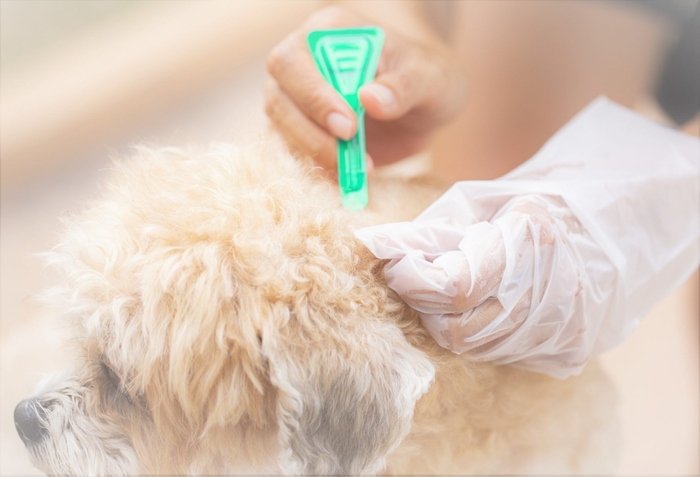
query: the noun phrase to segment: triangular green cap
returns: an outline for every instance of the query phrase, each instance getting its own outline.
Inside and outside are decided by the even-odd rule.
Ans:
[[[363,27],[361,28],[322,30],[311,31],[308,36],[308,43],[313,57],[326,81],[337,90],[354,110],[358,110],[360,106],[358,95],[359,89],[365,84],[372,81],[375,75],[384,40],[384,32],[378,27]]]

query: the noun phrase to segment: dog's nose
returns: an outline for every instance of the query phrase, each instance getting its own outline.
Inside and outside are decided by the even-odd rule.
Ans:
[[[17,405],[14,411],[14,416],[15,426],[20,437],[26,446],[30,444],[39,442],[48,432],[41,422],[45,417],[45,413],[36,398],[30,398],[22,401]]]

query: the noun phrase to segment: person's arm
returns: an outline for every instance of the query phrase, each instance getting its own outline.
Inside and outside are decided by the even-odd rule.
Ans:
[[[562,378],[580,372],[589,358],[618,344],[627,337],[651,308],[696,271],[700,258],[700,144],[697,139],[655,123],[604,99],[598,99],[556,134],[533,158],[500,180],[458,182],[412,223],[390,224],[357,231],[356,235],[378,258],[391,259],[385,269],[387,284],[420,313],[424,325],[440,344],[471,359],[508,364]]]
[[[508,172],[529,158],[560,128],[590,101],[603,94],[618,103],[634,109],[644,97],[651,98],[667,45],[672,37],[669,26],[662,17],[652,14],[637,2],[583,2],[579,1],[509,2],[468,1],[455,3],[453,35],[451,41],[455,58],[462,63],[468,88],[467,107],[445,128],[437,133],[432,144],[432,161],[435,173],[447,181],[495,179]]]

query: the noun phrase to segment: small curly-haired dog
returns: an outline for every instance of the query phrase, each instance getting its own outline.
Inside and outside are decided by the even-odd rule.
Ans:
[[[598,366],[591,362],[581,376],[562,381],[519,370],[476,362],[439,347],[423,329],[415,313],[388,290],[382,279],[382,264],[353,237],[353,226],[412,218],[441,192],[426,179],[404,180],[377,177],[371,186],[372,204],[365,213],[349,213],[340,208],[336,188],[315,177],[313,171],[270,143],[243,147],[217,146],[203,152],[141,149],[133,159],[116,164],[101,199],[83,213],[69,219],[62,241],[48,256],[64,277],[47,295],[47,301],[73,322],[81,358],[75,368],[40,385],[33,397],[22,402],[15,411],[16,424],[35,465],[45,473],[77,475],[166,474],[436,474],[554,472],[611,472],[615,457],[614,393]]]

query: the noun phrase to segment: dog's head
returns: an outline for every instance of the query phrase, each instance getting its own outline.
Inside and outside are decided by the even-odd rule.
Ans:
[[[51,262],[63,272],[62,283],[48,294],[49,301],[74,321],[81,359],[75,371],[42,385],[35,397],[20,403],[14,416],[36,466],[51,474],[197,473],[254,472],[281,473],[354,474],[378,471],[386,455],[408,432],[415,402],[427,389],[435,371],[426,357],[407,342],[400,328],[406,310],[390,298],[377,275],[381,265],[356,241],[333,188],[312,178],[309,171],[272,146],[252,146],[242,149],[219,147],[200,154],[165,150],[143,150],[134,158],[115,167],[102,199],[80,216],[70,219],[62,242],[50,255]]]

